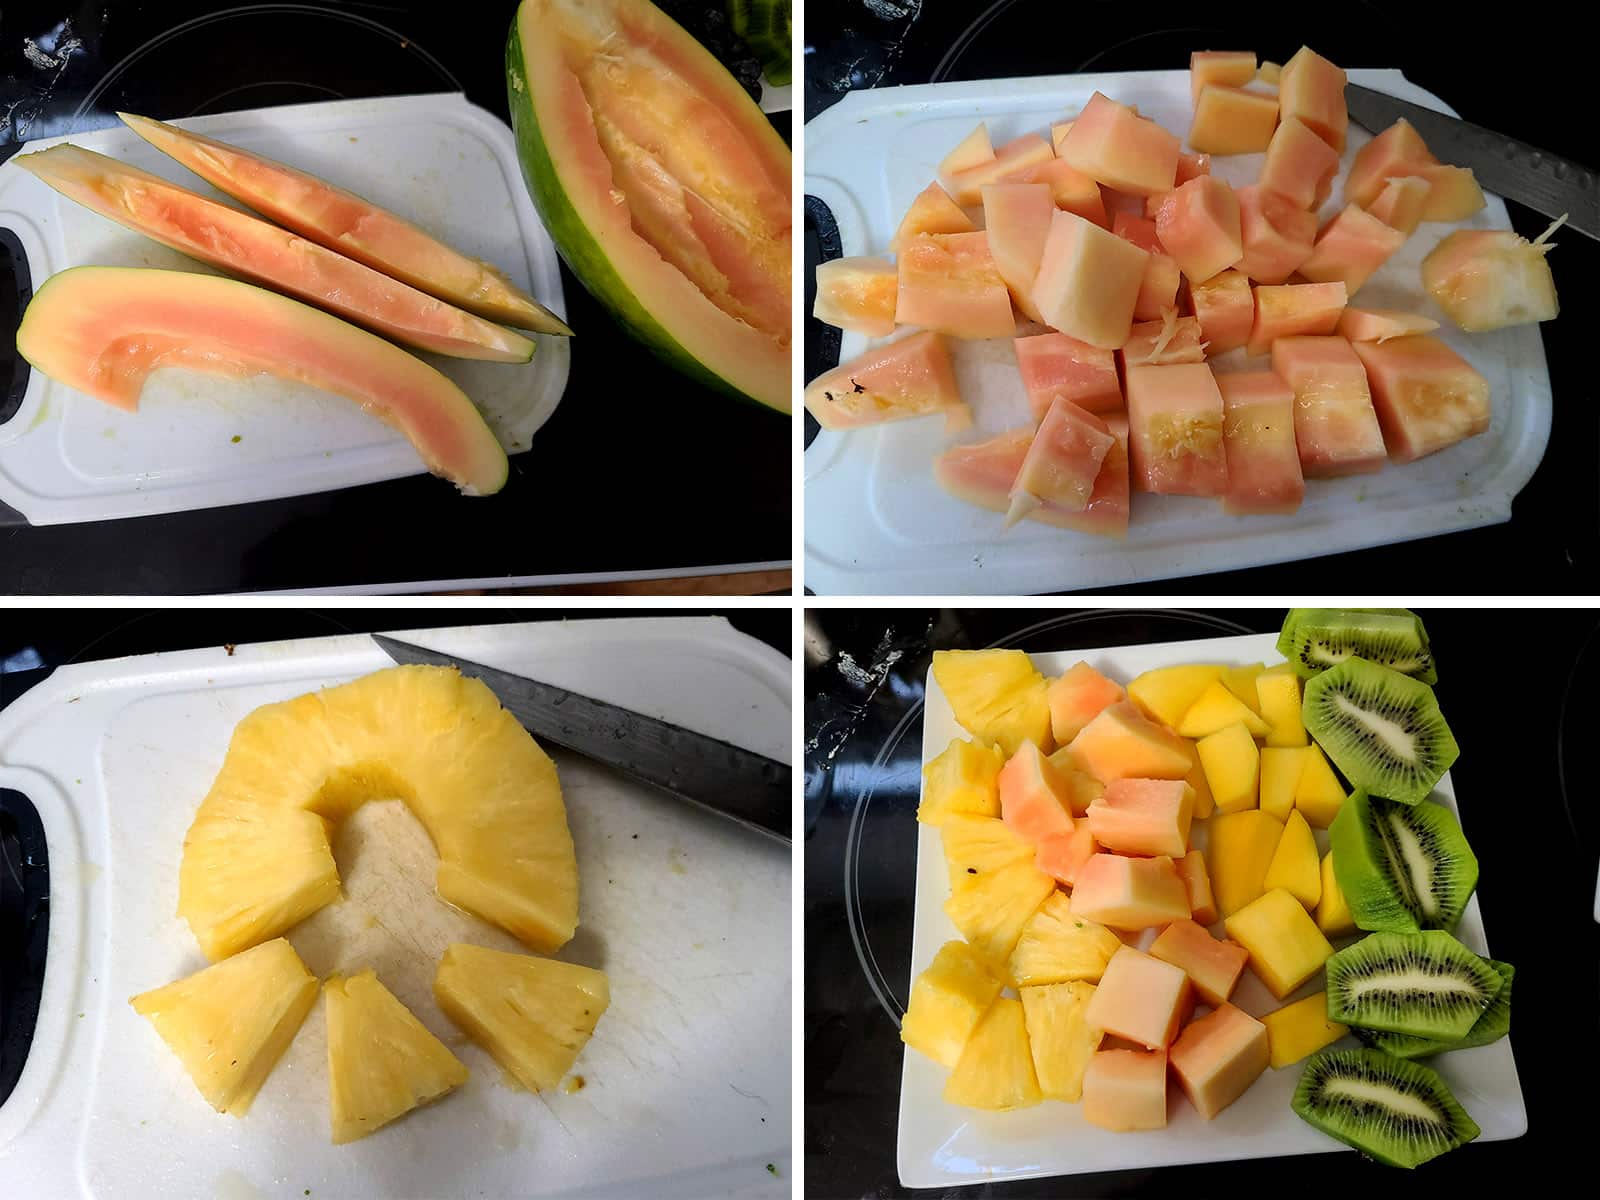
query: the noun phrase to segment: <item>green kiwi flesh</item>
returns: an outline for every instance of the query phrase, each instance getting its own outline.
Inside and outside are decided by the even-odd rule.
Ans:
[[[1344,1025],[1444,1041],[1461,1041],[1490,1006],[1505,982],[1490,964],[1443,931],[1432,930],[1413,933],[1373,933],[1330,957],[1325,964],[1328,1017]]]
[[[1305,682],[1302,717],[1306,728],[1354,787],[1407,805],[1423,800],[1459,755],[1459,748],[1429,686],[1391,669],[1355,656]]]
[[[1326,1050],[1308,1059],[1290,1104],[1297,1115],[1322,1132],[1387,1165],[1411,1169],[1476,1138],[1481,1131],[1456,1100],[1438,1074],[1429,1067],[1370,1049]]]
[[[1354,1031],[1359,1039],[1368,1045],[1401,1058],[1412,1059],[1428,1057],[1438,1053],[1487,1045],[1507,1035],[1510,1027],[1512,985],[1515,968],[1510,964],[1490,959],[1486,960],[1502,977],[1502,987],[1491,1004],[1477,1020],[1464,1038],[1454,1042],[1423,1038],[1385,1032],[1360,1029]]]
[[[1479,878],[1479,864],[1453,813],[1429,800],[1415,805],[1399,804],[1370,796],[1358,789],[1347,799],[1328,830],[1334,873],[1356,926],[1367,931],[1413,932],[1425,928],[1454,930]]]
[[[1404,609],[1290,609],[1276,647],[1302,678],[1308,679],[1356,655],[1432,685],[1437,679],[1436,666],[1424,625],[1414,613]]]

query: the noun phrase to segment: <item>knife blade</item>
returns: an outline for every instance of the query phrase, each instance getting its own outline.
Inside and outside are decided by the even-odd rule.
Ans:
[[[1416,127],[1432,152],[1443,162],[1472,168],[1480,186],[1501,196],[1514,199],[1552,219],[1567,213],[1569,227],[1600,240],[1600,173],[1488,129],[1352,83],[1346,83],[1346,101],[1350,117],[1376,134],[1403,117]]]
[[[504,707],[531,733],[722,816],[787,843],[792,831],[791,769],[787,765],[726,742],[625,708],[525,677],[373,633],[372,638],[388,656],[401,665],[451,666],[489,686]]]

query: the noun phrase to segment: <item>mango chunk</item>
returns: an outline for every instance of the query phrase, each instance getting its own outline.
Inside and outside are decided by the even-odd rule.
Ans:
[[[1260,713],[1270,726],[1265,740],[1268,747],[1303,747],[1309,742],[1302,720],[1302,701],[1299,679],[1291,673],[1265,673],[1255,681]]]
[[[1321,895],[1319,855],[1311,829],[1301,812],[1291,811],[1286,818],[1283,832],[1263,880],[1263,888],[1269,892],[1278,888],[1287,891],[1309,910],[1315,910]]]
[[[1004,986],[1001,978],[970,945],[962,941],[949,941],[941,947],[931,964],[914,981],[909,1004],[901,1025],[901,1041],[944,1066],[954,1068],[969,1037]]]
[[[1268,1032],[1262,1023],[1231,1004],[1223,1004],[1190,1024],[1169,1051],[1169,1064],[1183,1091],[1202,1117],[1210,1120],[1242,1095],[1266,1069],[1269,1059]]]
[[[1163,1129],[1167,1122],[1167,1054],[1163,1051],[1140,1051],[1112,1049],[1096,1051],[1085,1073],[1083,1084],[1082,1116],[1091,1124],[1115,1132]]]
[[[1143,196],[1173,188],[1180,149],[1180,140],[1152,121],[1141,117],[1132,109],[1096,92],[1073,123],[1061,145],[1059,156],[1080,171],[1104,185],[1132,195]]]
[[[1217,663],[1156,668],[1136,676],[1127,687],[1128,697],[1144,715],[1174,729],[1208,686],[1221,678],[1225,668]]]
[[[1233,813],[1220,813],[1210,821],[1206,863],[1219,913],[1225,918],[1259,898],[1263,891],[1262,883],[1282,832],[1283,824],[1277,818],[1256,808]]]
[[[991,817],[1000,815],[998,778],[1005,762],[1004,752],[1000,748],[962,739],[953,739],[947,748],[924,766],[922,797],[916,817],[921,823],[940,825],[954,815],[963,814]]]
[[[1265,747],[1261,751],[1260,808],[1281,820],[1287,820],[1294,807],[1296,788],[1306,760],[1306,749],[1302,747],[1283,748]]]
[[[1074,914],[1115,929],[1134,930],[1153,927],[1189,917],[1188,894],[1171,858],[1164,856],[1153,858],[1132,858],[1101,852],[1090,857],[1078,871],[1072,899]]]
[[[1187,143],[1197,151],[1218,155],[1232,155],[1265,152],[1278,122],[1279,101],[1276,95],[1234,87],[1206,85],[1196,100],[1193,119],[1187,137]]]
[[[1197,749],[1215,800],[1216,811],[1225,814],[1238,812],[1256,807],[1258,802],[1260,769],[1259,752],[1247,726],[1235,722],[1197,741]]]
[[[1148,261],[1148,253],[1075,214],[1057,210],[1052,216],[1050,230],[1030,297],[1046,325],[1099,348],[1116,349],[1127,340]]]
[[[1311,826],[1318,828],[1329,828],[1347,798],[1344,789],[1320,747],[1313,743],[1309,746],[1295,794],[1295,806]]]
[[[1271,1068],[1277,1069],[1294,1064],[1343,1037],[1349,1028],[1328,1019],[1326,991],[1319,991],[1266,1015],[1261,1020],[1267,1031]]]
[[[1090,1025],[1153,1050],[1164,1050],[1175,1038],[1194,1001],[1190,981],[1182,969],[1125,945],[1113,955],[1088,1005],[1086,1016]]]
[[[1220,678],[1201,693],[1179,723],[1177,730],[1182,736],[1203,739],[1231,725],[1242,724],[1253,736],[1265,736],[1269,728],[1266,722],[1227,688]]]
[[[1266,892],[1254,901],[1225,919],[1225,927],[1230,938],[1249,951],[1251,968],[1277,999],[1284,998],[1317,973],[1333,952],[1332,947],[1299,901],[1284,889]]]
[[[1318,927],[1330,938],[1356,932],[1357,927],[1334,874],[1331,849],[1322,859],[1320,866],[1321,896],[1315,915]]]

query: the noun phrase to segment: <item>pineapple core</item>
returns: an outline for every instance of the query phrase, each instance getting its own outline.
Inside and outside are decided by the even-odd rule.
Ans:
[[[550,953],[569,941],[576,929],[578,892],[575,854],[554,764],[484,684],[448,668],[401,666],[253,711],[236,726],[224,762],[185,839],[178,907],[208,957],[217,961],[284,932],[340,895],[338,877],[329,842],[330,828],[369,799],[401,798],[418,818],[440,854],[436,886],[440,898],[506,929],[531,948]]]

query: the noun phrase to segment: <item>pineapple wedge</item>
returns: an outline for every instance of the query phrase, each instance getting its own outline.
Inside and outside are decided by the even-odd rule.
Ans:
[[[609,1004],[608,980],[603,972],[567,963],[458,943],[447,948],[435,976],[434,992],[441,1009],[526,1089],[537,1092],[554,1086],[574,1063]]]
[[[1111,958],[1123,944],[1115,933],[1094,921],[1073,915],[1067,895],[1059,891],[1050,895],[1024,926],[1010,959],[1009,969],[1012,981],[1020,987],[1078,981],[1098,982]]]
[[[401,799],[414,811],[440,855],[436,886],[441,898],[508,930],[529,946],[548,953],[567,943],[577,928],[577,865],[554,764],[484,685],[449,668],[402,666],[256,710],[237,725],[221,768],[186,840],[179,908],[209,957],[217,959],[277,935],[338,895],[328,842],[329,828],[369,799]]]
[[[133,997],[129,1004],[147,1019],[179,1059],[204,1098],[218,1111],[242,1118],[309,1011],[316,997],[317,983],[288,942],[279,937],[173,983]]]
[[[1015,753],[1023,741],[1032,741],[1045,753],[1053,749],[1047,682],[1021,650],[994,649],[977,651],[945,650],[934,652],[933,673],[958,722],[973,735],[1001,746],[1008,757]]]
[[[1025,925],[1055,889],[1055,880],[1040,870],[1031,859],[1008,865],[955,888],[944,906],[947,914],[966,940],[998,970],[1004,970]]]
[[[958,891],[981,881],[986,877],[1015,863],[1035,860],[1036,849],[999,818],[966,816],[949,818],[940,831],[951,890]]]
[[[954,1068],[976,1025],[1002,991],[1003,981],[971,946],[959,940],[945,943],[929,966],[914,982],[907,1010],[901,1024],[901,1041],[946,1067]]]
[[[946,1102],[972,1108],[1002,1111],[1035,1105],[1042,1100],[1029,1043],[1022,1004],[1017,1000],[1002,996],[996,1000],[978,1024],[947,1081],[944,1094]]]
[[[1041,986],[1026,986],[1018,988],[1039,1089],[1045,1098],[1074,1102],[1081,1100],[1084,1074],[1103,1037],[1102,1031],[1089,1025],[1086,1016],[1087,1005],[1095,992],[1095,985],[1082,981],[1071,981]]]
[[[331,977],[324,986],[328,1036],[329,1080],[332,1142],[340,1145],[362,1138],[423,1104],[436,1100],[468,1080],[468,1069],[378,979],[371,969],[349,978]]]

